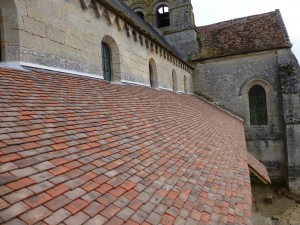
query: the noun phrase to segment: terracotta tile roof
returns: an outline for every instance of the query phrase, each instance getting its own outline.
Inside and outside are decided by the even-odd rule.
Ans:
[[[0,74],[0,223],[15,224],[34,224],[40,221],[46,224],[123,224],[251,224],[251,192],[243,125],[240,120],[198,98],[193,96],[139,86],[116,85],[97,79],[38,71],[22,72],[1,68]]]
[[[254,173],[258,178],[266,184],[270,184],[271,182],[270,178],[269,177],[268,173],[265,166],[256,159],[253,155],[248,152],[247,157],[248,159],[248,163],[250,171]]]
[[[282,18],[279,10],[275,10],[275,11],[263,14],[240,18],[196,28],[196,30],[201,40],[201,49],[199,54],[194,58],[200,60],[227,56],[275,49],[292,47]]]

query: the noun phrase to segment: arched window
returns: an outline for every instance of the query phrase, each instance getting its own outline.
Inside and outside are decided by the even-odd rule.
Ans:
[[[173,87],[173,91],[177,91],[178,90],[177,79],[176,73],[175,70],[173,70],[172,75],[172,81]]]
[[[157,14],[157,22],[158,28],[162,28],[165,27],[170,26],[170,18],[169,7],[166,5],[160,5],[157,9],[156,16]]]
[[[102,42],[102,66],[104,79],[108,81],[111,81],[111,55],[110,50],[107,44]]]
[[[265,89],[259,85],[254,85],[249,91],[248,95],[249,99],[250,119],[250,124],[253,125],[267,125],[268,123],[267,109],[266,94]]]
[[[2,41],[1,33],[2,35],[1,27],[1,23],[0,25],[0,62],[2,62],[2,42],[1,39]],[[1,12],[0,14],[0,19],[1,17]]]
[[[3,26],[0,19],[0,62],[2,62],[2,35],[1,37],[2,33],[2,28]],[[1,11],[1,7],[0,10],[0,18],[3,18]]]
[[[149,73],[150,85],[152,88],[154,84],[153,77],[153,69],[150,63],[149,66]]]
[[[144,13],[140,11],[135,12],[143,19],[144,19]]]
[[[151,58],[149,61],[149,78],[151,87],[157,88],[158,87],[158,83],[157,70],[155,61]]]
[[[184,76],[184,92],[187,93],[187,78],[188,77]]]

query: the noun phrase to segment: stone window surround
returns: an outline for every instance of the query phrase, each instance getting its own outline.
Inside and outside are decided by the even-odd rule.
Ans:
[[[188,89],[187,78],[185,74],[184,76],[184,80],[183,85],[184,83],[184,88],[183,89],[186,94],[188,91]]]
[[[111,36],[107,35],[105,35],[102,40],[102,43],[104,43],[110,48],[111,58],[111,81],[116,82],[117,82],[121,81],[120,66],[120,52],[118,46],[116,42]]]
[[[161,28],[170,27],[171,23],[170,22],[170,9],[167,5],[163,4],[162,4],[158,6],[156,10],[156,20],[158,28]],[[160,12],[161,11],[163,12]]]
[[[149,82],[150,86],[154,88],[158,88],[159,87],[158,82],[158,77],[156,63],[154,59],[152,58],[150,58],[149,61]]]
[[[10,19],[12,14],[13,15],[17,15],[17,9],[14,1],[8,0],[1,0],[0,9],[0,62],[16,62],[20,61],[20,46],[16,46],[15,42],[16,43],[20,43],[19,30],[19,23],[17,19]],[[8,40],[13,37],[13,40]]]
[[[137,13],[138,12],[140,12],[144,14],[144,20],[146,16],[146,11],[143,7],[139,6],[137,7],[136,7],[132,10]]]
[[[175,69],[173,69],[172,72],[172,79],[173,87],[173,91],[178,91],[178,87],[177,76]]]
[[[266,100],[266,94],[265,90],[262,86],[258,85],[253,85],[250,89],[248,93],[249,104],[250,116],[250,121],[251,125],[268,125],[267,107]],[[261,108],[257,112],[258,107]]]
[[[3,60],[2,54],[3,56],[2,49],[3,49],[2,42],[3,36],[2,38],[2,33],[3,33],[1,28],[1,24],[0,27],[0,62],[4,61]],[[1,17],[1,12],[0,14],[0,19]]]
[[[159,1],[155,3],[152,7],[152,14],[154,15],[153,18],[153,25],[156,27],[158,27],[157,14],[156,16],[158,8],[162,5],[166,5],[169,9],[169,14],[170,26],[158,28],[163,30],[165,29],[169,29],[172,25],[173,24],[172,17],[172,9],[171,5],[169,1]]]
[[[243,97],[245,104],[246,114],[244,119],[246,127],[247,126],[269,126],[271,123],[270,118],[272,118],[271,113],[271,111],[272,97],[274,89],[270,82],[265,79],[258,77],[257,77],[249,80],[246,84],[242,86],[240,93]],[[249,96],[248,98],[249,91],[254,85],[258,85],[265,89],[266,95],[267,113],[268,121],[268,125],[251,125],[250,120],[250,115],[249,100]]]
[[[111,55],[111,50],[109,46],[104,42],[101,43],[102,62],[102,66],[103,76],[104,80],[109,81],[111,81],[112,76],[111,71],[111,62],[112,64]],[[106,65],[108,65],[109,69],[106,68]],[[108,76],[106,76],[106,72],[107,74]],[[105,62],[108,61],[107,63]]]

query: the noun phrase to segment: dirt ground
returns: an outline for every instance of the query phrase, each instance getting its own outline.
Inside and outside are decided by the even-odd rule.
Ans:
[[[300,225],[300,205],[296,201],[284,196],[278,188],[256,186],[252,186],[252,192],[254,201],[253,204],[253,210],[261,214],[262,216],[271,218],[274,225]],[[272,204],[268,204],[266,198],[271,194],[272,196]],[[299,198],[298,196],[295,197]]]

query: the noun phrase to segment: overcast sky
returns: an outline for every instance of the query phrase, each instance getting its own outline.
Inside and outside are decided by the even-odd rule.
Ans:
[[[300,11],[299,0],[253,0],[249,1],[243,0],[224,0],[192,0],[194,11],[196,23],[197,26],[201,26],[232,19],[252,15],[273,11],[276,9],[279,9],[285,23],[291,42],[293,45],[292,49],[300,63]]]

